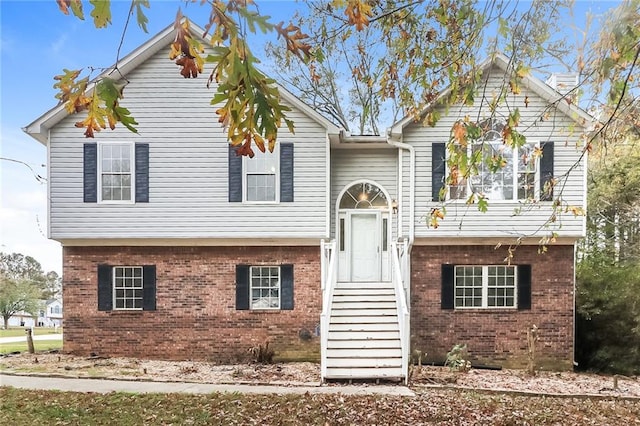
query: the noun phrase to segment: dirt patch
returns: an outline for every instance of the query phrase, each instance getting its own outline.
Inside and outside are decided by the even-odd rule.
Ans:
[[[23,353],[0,357],[0,371],[21,374],[37,374],[76,377],[103,378],[132,380],[188,382],[230,384],[275,384],[287,386],[306,385],[320,384],[320,368],[318,364],[307,362],[299,363],[218,365],[204,362],[182,361],[165,361],[121,358],[80,357],[59,353],[41,353],[33,355]],[[485,370],[473,369],[465,373],[457,373],[443,367],[412,367],[410,386],[458,387],[472,389],[559,395],[595,395],[640,398],[640,377],[611,376],[568,372],[538,372],[536,376],[530,376],[521,370]]]
[[[227,384],[231,383],[318,384],[320,380],[318,365],[313,363],[293,363],[264,365],[260,364],[219,365],[203,362],[182,361],[178,362],[124,358],[79,357],[71,355],[51,353],[31,354],[22,353],[0,357],[0,371],[14,373],[49,374],[60,376],[102,378],[137,380],[189,382]]]
[[[539,371],[534,377],[521,370],[492,370],[472,369],[465,373],[452,372],[448,368],[440,367],[423,366],[412,369],[411,383],[415,385],[450,386],[455,386],[473,389],[486,389],[500,391],[520,392],[538,394],[565,395],[596,395],[626,397],[640,397],[640,378],[636,377],[614,376],[609,376],[585,373]]]

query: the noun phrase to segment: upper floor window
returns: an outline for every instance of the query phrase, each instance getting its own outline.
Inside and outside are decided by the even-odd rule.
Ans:
[[[245,201],[272,202],[278,201],[278,195],[279,158],[278,147],[272,152],[267,151],[264,153],[256,150],[254,158],[245,157],[244,177],[245,189]]]
[[[229,145],[228,152],[228,196],[229,202],[270,203],[294,202],[294,144],[290,142],[278,142],[273,152],[264,153],[257,151],[253,158],[238,156],[235,147]]]
[[[476,156],[480,158],[478,173],[468,179],[459,179],[456,185],[451,185],[449,191],[449,199],[465,199],[472,193],[480,194],[489,200],[504,200],[515,201],[539,197],[539,185],[535,184],[539,180],[538,159],[534,152],[539,149],[537,143],[533,142],[527,143],[521,147],[510,147],[503,142],[502,133],[505,124],[495,119],[489,119],[479,125],[485,132],[481,140],[468,146],[468,153],[470,157]]]
[[[134,145],[131,143],[101,143],[99,146],[99,154],[98,163],[100,167],[99,174],[99,186],[100,200],[104,202],[112,202],[133,201],[134,187],[134,160]]]

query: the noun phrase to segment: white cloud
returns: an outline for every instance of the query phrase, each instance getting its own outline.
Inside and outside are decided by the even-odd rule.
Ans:
[[[67,43],[68,37],[68,33],[63,33],[55,40],[51,43],[50,48],[50,53],[54,55],[57,55],[62,52],[63,49]]]
[[[60,274],[62,267],[60,243],[48,240],[46,236],[47,224],[47,187],[36,180],[30,170],[23,164],[10,161],[1,161],[0,166],[0,251],[7,252],[16,252],[31,256],[41,263],[45,271],[54,270]],[[38,166],[45,161],[46,151],[34,141],[30,141],[18,132],[3,129],[2,146],[2,156],[8,158],[27,162],[40,174],[46,175],[46,169]]]
[[[62,253],[60,244],[46,238],[46,216],[42,213],[37,212],[27,209],[3,206],[0,209],[0,224],[1,245],[0,250],[4,252],[16,252],[31,256],[40,262],[45,271],[53,270],[61,274],[62,266]]]

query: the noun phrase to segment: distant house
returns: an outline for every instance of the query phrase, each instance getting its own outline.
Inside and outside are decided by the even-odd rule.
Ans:
[[[38,320],[41,322],[42,326],[51,327],[61,327],[63,324],[63,305],[61,299],[50,299],[46,301],[46,305],[44,315],[40,315]],[[42,310],[40,313],[42,314]]]
[[[53,298],[42,302],[43,308],[38,312],[38,316],[34,319],[32,315],[22,311],[15,314],[9,318],[9,327],[18,327],[22,326],[27,327],[57,327],[62,326],[63,319],[62,304],[62,300]]]
[[[519,367],[527,362],[526,332],[534,323],[539,329],[538,361],[552,368],[571,368],[573,359],[574,265],[575,243],[586,234],[584,218],[566,215],[546,255],[537,254],[554,197],[543,194],[544,184],[554,177],[562,183],[564,201],[581,206],[585,205],[585,159],[581,155],[581,135],[590,117],[572,104],[560,101],[561,94],[532,76],[523,77],[520,93],[507,95],[508,107],[518,105],[521,113],[519,129],[527,136],[527,145],[517,150],[503,146],[500,133],[509,111],[501,107],[491,116],[487,98],[500,90],[510,72],[508,61],[499,54],[480,68],[487,90],[471,105],[443,108],[437,101],[429,107],[442,117],[435,127],[424,127],[408,117],[395,124],[386,136],[350,136],[281,87],[282,100],[290,106],[297,133],[281,129],[274,154],[258,154],[252,159],[235,156],[209,102],[213,93],[203,89],[203,80],[179,78],[175,65],[166,58],[175,34],[169,27],[119,62],[118,73],[127,77],[126,104],[139,123],[137,135],[121,127],[85,139],[61,104],[28,125],[25,131],[47,147],[49,162],[49,237],[63,244],[65,321],[64,350],[75,353],[174,359],[205,359],[223,363],[247,357],[248,349],[269,341],[280,359],[320,359],[323,378],[406,378],[411,351],[423,351],[427,361],[441,362],[454,344],[466,343],[473,363]],[[447,216],[436,230],[425,225],[425,218],[442,203],[439,199],[446,175],[447,145],[453,123],[466,116],[491,117],[483,146],[469,148],[499,150],[509,163],[494,176],[484,167],[479,176],[446,192]],[[484,192],[492,205],[486,215],[465,204],[471,190]],[[497,243],[511,242],[522,237],[510,265],[505,264],[506,248],[496,249]],[[529,155],[534,149],[543,152],[540,158]]]

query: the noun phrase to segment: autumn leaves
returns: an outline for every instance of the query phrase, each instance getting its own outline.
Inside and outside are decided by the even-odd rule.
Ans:
[[[255,147],[261,151],[273,151],[279,128],[283,122],[291,133],[295,124],[284,115],[291,109],[282,103],[276,82],[262,73],[257,67],[259,61],[252,53],[247,40],[249,33],[276,31],[278,38],[283,40],[288,52],[307,62],[313,60],[313,49],[308,37],[297,25],[280,23],[276,25],[269,22],[269,16],[260,15],[258,8],[252,0],[215,0],[207,3],[211,8],[209,18],[202,35],[194,35],[189,20],[178,11],[174,24],[175,38],[170,47],[169,58],[179,66],[181,75],[185,78],[195,78],[204,72],[205,62],[213,65],[206,86],[215,85],[216,92],[211,101],[220,122],[224,125],[229,143],[238,147],[237,154],[253,157]],[[107,77],[99,77],[92,86],[88,76],[80,78],[83,70],[64,70],[62,74],[55,77],[56,82],[54,87],[60,91],[56,96],[65,106],[69,113],[87,113],[86,117],[76,123],[77,127],[85,128],[85,137],[94,137],[95,133],[107,128],[114,129],[118,122],[135,133],[137,123],[128,110],[119,104],[123,96],[124,84]],[[372,7],[362,0],[336,0],[331,3],[337,9],[343,9],[349,24],[361,30],[368,25]],[[111,24],[111,5],[109,0],[101,1],[89,0],[93,8],[90,14],[97,29]],[[63,14],[72,14],[80,19],[84,19],[83,0],[55,0]],[[142,8],[149,8],[149,0],[133,0],[128,14],[136,15],[138,24],[146,33],[148,20]],[[209,53],[206,57],[203,37],[210,45]]]

